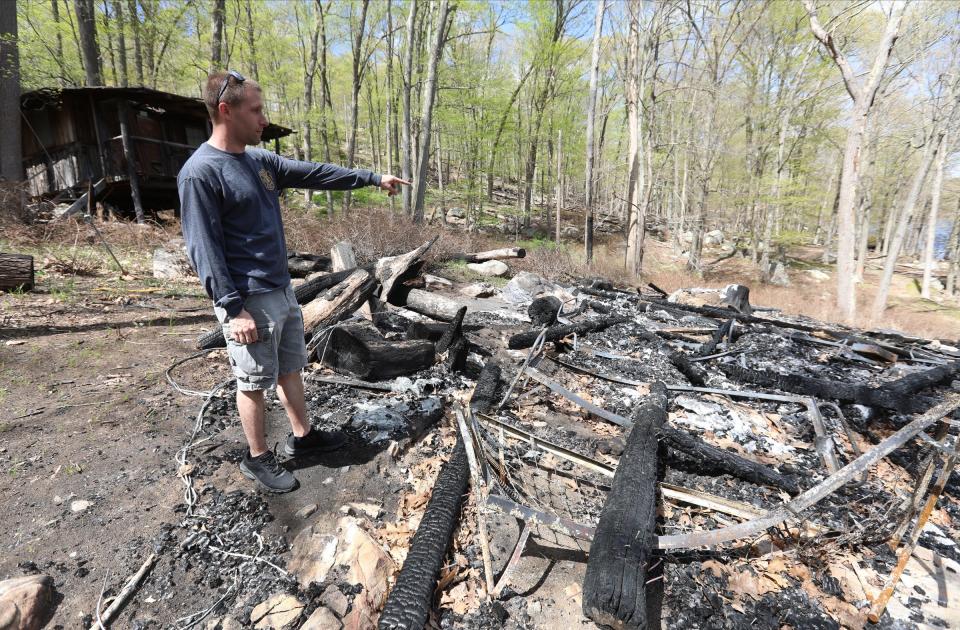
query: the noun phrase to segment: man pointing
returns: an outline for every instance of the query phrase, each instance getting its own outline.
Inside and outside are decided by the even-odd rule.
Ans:
[[[264,391],[274,385],[292,426],[284,448],[287,455],[296,456],[335,449],[344,443],[342,434],[313,429],[307,416],[301,370],[307,363],[302,315],[291,285],[278,194],[284,188],[347,190],[373,185],[394,196],[407,182],[396,177],[326,164],[291,160],[261,149],[246,147],[258,144],[268,121],[264,113],[260,85],[234,71],[212,73],[208,78],[203,95],[212,123],[212,136],[189,157],[178,176],[182,228],[189,258],[214,306],[214,311],[224,330],[231,367],[237,379],[237,406],[249,449],[240,463],[241,472],[271,492],[289,492],[298,484],[292,473],[283,468],[266,445]]]

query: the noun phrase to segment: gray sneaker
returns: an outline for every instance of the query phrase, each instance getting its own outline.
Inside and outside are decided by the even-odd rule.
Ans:
[[[284,493],[294,490],[297,485],[297,481],[293,474],[281,466],[273,452],[268,451],[258,457],[251,457],[249,451],[244,456],[239,465],[240,470],[246,477],[259,483],[262,488],[271,493]]]

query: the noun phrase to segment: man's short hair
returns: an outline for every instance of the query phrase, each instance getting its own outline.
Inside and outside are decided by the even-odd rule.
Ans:
[[[220,71],[209,74],[203,92],[203,100],[211,120],[216,122],[219,118],[218,104],[222,102],[232,106],[240,105],[244,101],[246,88],[261,91],[260,86],[255,80],[248,78],[241,82],[237,80],[226,71]],[[226,79],[227,85],[221,96],[220,94]]]

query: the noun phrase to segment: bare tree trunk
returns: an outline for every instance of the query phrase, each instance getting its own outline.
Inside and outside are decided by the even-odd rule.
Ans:
[[[957,198],[957,206],[954,213],[953,224],[948,242],[949,250],[949,258],[950,262],[946,286],[946,291],[948,295],[955,295],[957,288],[957,280],[960,275],[960,197]]]
[[[60,19],[59,10],[59,4],[60,0],[51,0],[51,12],[56,34],[55,55],[60,64],[61,72],[58,78],[58,85],[63,88],[66,84],[66,72],[63,63],[64,55],[62,34],[60,33],[59,26]],[[15,7],[16,1],[14,0],[13,4]]]
[[[223,64],[223,34],[225,14],[225,0],[214,0],[212,33],[211,44],[211,72],[217,71],[221,69]]]
[[[504,110],[498,125],[497,131],[491,144],[487,162],[486,177],[486,196],[488,200],[492,198],[493,187],[495,158],[502,136],[507,121],[520,92],[527,79],[532,73],[533,65],[532,63],[521,77],[517,85],[512,93],[507,106]]]
[[[386,37],[387,43],[386,92],[386,116],[387,172],[391,174],[395,172],[394,160],[396,140],[395,111],[394,103],[393,62],[393,37],[392,2],[386,2]],[[388,200],[392,211],[395,207],[395,198],[391,195]]]
[[[591,63],[586,130],[586,160],[585,183],[585,216],[584,237],[585,257],[588,264],[593,261],[595,206],[595,177],[594,170],[596,158],[596,150],[594,136],[600,55],[600,46],[604,16],[606,5],[606,0],[601,0],[597,5],[595,19]]]
[[[86,86],[98,86],[103,85],[101,67],[100,53],[96,37],[95,8],[92,0],[74,0],[75,11],[77,16],[83,63],[85,74]]]
[[[559,249],[561,241],[561,215],[563,204],[562,157],[562,129],[558,129],[558,133],[556,154],[556,186],[555,201],[556,209],[555,241]]]
[[[312,131],[311,118],[314,102],[314,84],[318,62],[318,43],[322,20],[322,13],[317,18],[310,40],[310,51],[306,62],[304,84],[303,148],[304,160],[313,161]],[[312,204],[312,191],[307,188],[304,192],[306,203]]]
[[[129,13],[134,35],[134,57],[137,83],[140,87],[144,85],[143,62],[141,47],[140,20],[137,11],[137,0],[128,0],[128,5]]]
[[[0,179],[10,183],[23,181],[20,108],[20,74],[17,19],[17,5],[16,0],[0,4],[0,111],[5,112],[0,118]],[[15,212],[19,215],[20,208],[16,207]],[[20,206],[18,201],[13,205]]]
[[[934,160],[943,148],[943,131],[928,139],[920,165],[915,174],[909,191],[900,210],[893,236],[885,258],[883,271],[877,293],[873,303],[871,315],[874,320],[880,320],[886,308],[890,286],[894,273],[897,259],[900,253],[912,215],[923,188],[923,184]]]
[[[936,237],[936,230],[943,183],[946,159],[949,150],[951,139],[947,134],[943,140],[936,164],[931,194],[932,195],[931,204],[927,225],[927,230],[924,257],[924,268],[921,293],[922,298],[930,299],[930,288],[933,270],[935,264],[934,255],[934,248]]]
[[[125,22],[123,10],[123,0],[113,0],[114,11],[116,15],[117,25],[118,53],[120,73],[120,85],[127,88],[129,84],[129,80],[125,34]]]
[[[854,234],[855,226],[854,213],[860,176],[860,163],[859,156],[870,111],[890,55],[898,37],[904,9],[900,4],[895,5],[889,18],[870,71],[864,83],[860,85],[846,58],[838,48],[832,34],[826,32],[820,24],[812,0],[804,0],[814,36],[820,41],[840,70],[847,90],[853,101],[851,123],[846,140],[841,177],[838,212],[837,305],[844,317],[852,321],[856,312],[856,292],[854,260],[855,250]]]
[[[414,195],[413,218],[414,222],[421,223],[424,217],[424,204],[429,162],[433,109],[437,88],[437,67],[441,59],[448,32],[451,9],[448,0],[441,0],[437,20],[435,26],[436,36],[430,58],[421,101],[423,111],[421,119],[421,141],[418,153],[418,165],[416,178],[414,182]]]
[[[363,44],[366,19],[370,0],[361,0],[360,16],[357,24],[351,24],[352,31],[351,35],[352,83],[350,109],[350,124],[347,147],[347,168],[353,168],[355,163],[355,157],[358,121],[359,103],[359,95],[366,68],[367,61],[364,57]],[[349,212],[351,203],[351,191],[345,191],[343,198],[343,214],[345,215]]]
[[[252,13],[252,0],[247,0],[246,5],[247,29],[247,42],[249,49],[251,74],[254,80],[259,80],[259,77],[255,44],[254,29]]]
[[[417,46],[415,29],[418,6],[417,0],[411,0],[406,25],[406,41],[405,60],[402,77],[403,81],[402,107],[403,113],[402,138],[402,161],[401,170],[403,179],[411,182],[412,174],[412,123],[411,100],[414,52]],[[404,186],[402,190],[403,212],[410,217],[413,213],[412,191],[410,186]]]
[[[103,39],[106,43],[106,48],[109,61],[112,78],[112,83],[115,87],[119,82],[119,78],[116,59],[113,46],[113,36],[110,25],[110,6],[108,0],[103,0],[103,8],[102,25]]]

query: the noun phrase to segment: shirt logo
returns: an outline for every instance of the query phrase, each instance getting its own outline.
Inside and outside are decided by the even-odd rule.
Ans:
[[[259,172],[259,176],[263,184],[267,189],[271,191],[275,190],[275,184],[271,174],[263,167]]]

